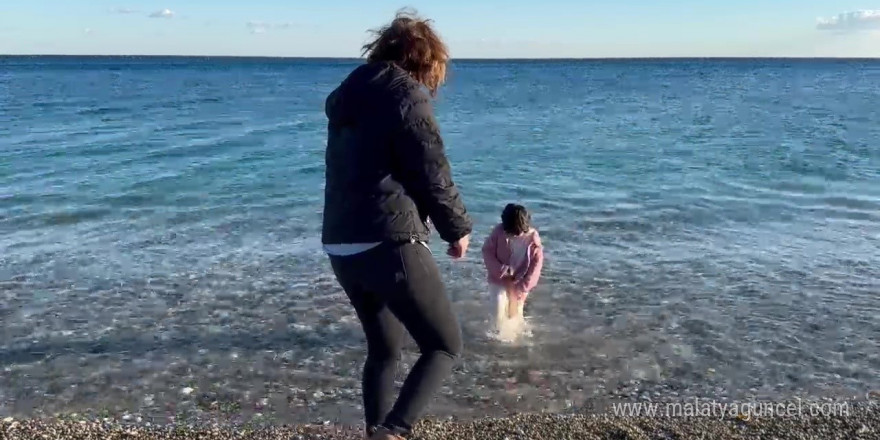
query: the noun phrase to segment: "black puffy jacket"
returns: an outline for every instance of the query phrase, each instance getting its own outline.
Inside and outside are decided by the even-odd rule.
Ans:
[[[445,242],[454,242],[472,232],[472,223],[452,178],[442,139],[433,112],[430,97],[410,75],[392,63],[379,62],[360,65],[327,97],[325,111],[329,120],[327,146],[325,155],[326,177],[322,238],[323,244],[362,243],[388,241],[399,242],[415,240],[428,241],[429,235],[428,218]]]

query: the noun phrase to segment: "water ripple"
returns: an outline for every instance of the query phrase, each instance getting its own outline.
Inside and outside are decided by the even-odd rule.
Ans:
[[[515,412],[579,405],[599,396],[646,391],[678,396],[856,395],[880,386],[876,334],[880,334],[880,185],[878,90],[880,69],[868,62],[723,61],[455,63],[450,82],[437,102],[437,115],[461,192],[475,221],[474,245],[481,244],[507,202],[528,204],[546,247],[545,273],[526,310],[533,328],[530,343],[506,347],[486,338],[485,277],[478,254],[454,263],[438,258],[466,336],[466,361],[437,404],[456,414],[494,411],[474,402],[492,401]],[[356,378],[362,359],[362,335],[345,297],[334,281],[320,245],[325,134],[323,99],[353,66],[352,62],[146,59],[71,61],[38,58],[20,62],[2,60],[9,104],[0,108],[0,132],[0,289],[0,414],[104,406],[162,414],[168,390],[190,381],[206,388],[220,383],[229,402],[253,406],[253,389],[272,389],[284,418],[311,413],[296,405],[311,398],[317,413],[357,405]],[[434,243],[435,255],[443,256],[443,243]],[[154,399],[131,401],[133,394]]]

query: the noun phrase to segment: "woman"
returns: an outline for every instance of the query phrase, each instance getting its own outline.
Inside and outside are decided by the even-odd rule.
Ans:
[[[376,440],[404,439],[440,386],[449,375],[462,349],[461,333],[433,255],[426,244],[429,237],[429,219],[449,246],[448,255],[461,259],[467,251],[472,224],[452,177],[430,101],[445,80],[449,51],[427,22],[407,13],[399,13],[391,23],[377,31],[375,39],[363,48],[368,61],[354,70],[327,98],[325,111],[329,120],[326,156],[326,180],[322,240],[337,279],[350,300],[366,334],[367,354],[362,380],[367,436]],[[421,356],[411,370],[393,407],[392,402],[394,377],[407,330],[420,348]]]

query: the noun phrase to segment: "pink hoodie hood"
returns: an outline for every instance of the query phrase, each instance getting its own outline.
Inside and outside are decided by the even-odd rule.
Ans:
[[[543,248],[538,231],[534,229],[526,233],[530,237],[526,261],[519,267],[510,267],[512,253],[509,238],[501,225],[497,225],[484,243],[482,249],[482,255],[487,271],[488,282],[498,285],[503,283],[502,278],[506,276],[512,276],[517,289],[528,292],[535,288],[540,278],[543,261]]]

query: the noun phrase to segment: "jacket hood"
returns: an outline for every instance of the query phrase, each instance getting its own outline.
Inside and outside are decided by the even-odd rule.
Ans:
[[[337,88],[330,93],[325,102],[325,114],[331,123],[339,125],[347,125],[357,120],[360,112],[373,109],[376,103],[375,98],[378,90],[387,88],[403,71],[397,68],[393,64],[385,62],[363,64],[353,70]]]
[[[531,228],[528,232],[524,233],[529,237],[529,242],[530,248],[541,248],[542,244],[539,233],[536,228]],[[503,224],[497,224],[494,229],[492,233],[497,235],[499,237],[503,238],[507,237],[507,235],[503,228]]]
[[[531,246],[536,248],[540,248],[542,247],[542,243],[540,237],[537,230],[533,228],[527,233],[530,235],[531,241]]]

